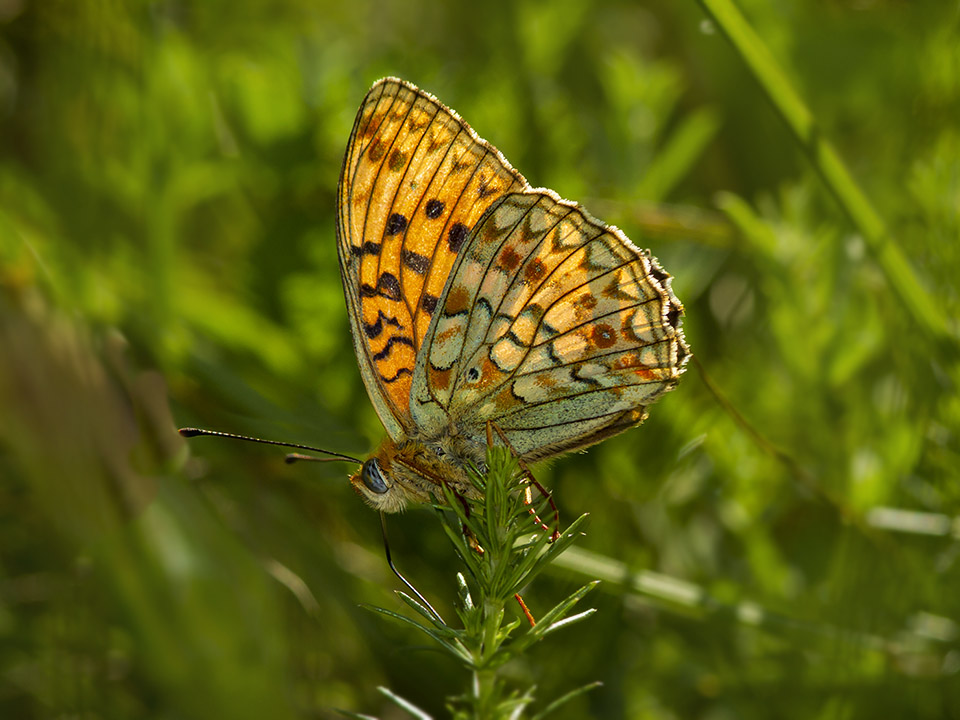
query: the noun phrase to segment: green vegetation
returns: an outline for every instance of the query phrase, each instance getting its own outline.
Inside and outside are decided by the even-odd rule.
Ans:
[[[383,434],[357,372],[341,291],[333,228],[340,161],[358,104],[372,81],[388,73],[411,80],[456,109],[531,181],[580,202],[661,259],[686,307],[685,334],[698,361],[643,427],[535,471],[556,498],[563,526],[589,512],[586,536],[549,566],[522,595],[536,618],[597,577],[602,581],[587,599],[598,612],[556,633],[499,669],[513,688],[538,687],[530,717],[575,688],[603,682],[557,709],[555,718],[940,718],[960,716],[960,382],[956,320],[960,312],[960,19],[955,3],[877,0],[806,3],[559,0],[482,3],[175,0],[0,0],[0,718],[333,718],[335,708],[387,718],[406,717],[378,686],[441,718],[447,698],[467,688],[471,673],[415,630],[364,608],[374,605],[415,619],[383,557],[378,519],[350,489],[344,464],[285,464],[273,448],[176,436],[177,425],[196,425],[316,445],[362,457]],[[388,520],[394,560],[440,614],[455,626],[459,559],[434,512],[422,508]],[[507,602],[505,624],[525,620],[516,603]]]
[[[588,517],[584,514],[564,530],[546,525],[540,517],[551,518],[549,498],[541,498],[538,508],[533,507],[528,478],[505,447],[487,448],[487,473],[471,472],[471,480],[482,496],[478,499],[465,498],[444,487],[448,509],[437,508],[437,514],[466,573],[457,572],[458,598],[455,623],[448,623],[417,590],[417,599],[402,591],[398,595],[421,617],[416,619],[380,607],[372,609],[418,629],[438,644],[454,662],[470,671],[468,684],[461,694],[448,698],[448,708],[456,720],[506,720],[523,716],[539,720],[600,683],[592,683],[573,689],[549,703],[536,714],[519,715],[537,703],[535,687],[511,687],[517,680],[504,666],[521,662],[525,651],[551,634],[593,615],[593,608],[571,615],[570,611],[597,583],[586,584],[537,618],[532,617],[520,594],[581,535],[578,529]],[[379,689],[403,708],[411,705],[385,688]],[[521,613],[507,613],[507,606],[516,603]]]

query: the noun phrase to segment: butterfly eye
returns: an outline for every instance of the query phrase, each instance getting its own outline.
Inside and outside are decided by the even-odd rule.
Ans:
[[[372,492],[378,494],[387,493],[388,487],[385,482],[376,458],[371,458],[364,462],[360,473],[362,481],[366,488]]]

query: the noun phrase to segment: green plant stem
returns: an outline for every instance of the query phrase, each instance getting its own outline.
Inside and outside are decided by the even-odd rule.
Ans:
[[[443,485],[446,504],[436,508],[444,530],[465,568],[456,574],[460,601],[456,610],[463,627],[448,626],[444,620],[408,594],[400,592],[399,597],[420,616],[416,620],[380,607],[373,610],[424,632],[471,672],[469,690],[448,700],[454,720],[517,720],[534,701],[533,688],[513,690],[498,672],[506,662],[522,658],[525,651],[554,630],[591,616],[592,609],[571,616],[569,612],[595,586],[594,582],[580,588],[558,604],[542,613],[535,624],[510,604],[533,579],[564,552],[579,535],[586,516],[578,517],[563,533],[544,528],[534,521],[531,513],[544,513],[546,500],[538,507],[529,505],[524,492],[528,480],[506,448],[489,447],[485,473],[471,476],[479,496],[465,499]],[[594,682],[568,692],[538,713],[537,718],[595,687]],[[405,709],[411,704],[403,699]]]
[[[474,683],[476,704],[474,710],[474,716],[475,720],[486,720],[493,717],[493,708],[496,704],[495,700],[496,688],[496,671],[491,669],[485,669],[474,671]]]
[[[945,342],[955,349],[956,341],[941,310],[919,282],[907,258],[888,231],[883,221],[859,187],[830,143],[824,138],[811,113],[792,86],[768,49],[731,0],[697,0],[704,11],[729,40],[785,122],[828,189],[863,237],[890,285],[921,329],[932,339]]]
[[[482,639],[478,654],[478,666],[482,668],[486,666],[497,648],[497,635],[499,628],[498,618],[503,617],[503,604],[488,598],[484,600],[483,606],[484,610],[484,627]]]

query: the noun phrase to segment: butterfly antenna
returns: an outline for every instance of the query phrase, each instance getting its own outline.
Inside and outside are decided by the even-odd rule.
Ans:
[[[211,436],[245,441],[263,444],[306,450],[327,455],[327,458],[315,458],[297,453],[292,453],[287,456],[286,462],[290,463],[299,460],[332,461],[346,461],[361,464],[361,460],[348,455],[333,452],[319,448],[302,444],[277,441],[258,438],[244,435],[212,430],[188,427],[178,429],[179,434],[184,437]]]
[[[396,576],[416,597],[429,611],[440,624],[445,625],[446,623],[440,615],[424,597],[397,569],[392,560],[387,533],[385,515],[382,511],[380,514],[382,535],[387,562],[391,570]]]
[[[337,456],[333,457],[317,457],[300,453],[288,453],[285,457],[285,462],[288,464],[292,464],[299,461],[322,462],[336,462],[345,461],[347,458]],[[348,459],[359,463],[361,461],[351,458]]]

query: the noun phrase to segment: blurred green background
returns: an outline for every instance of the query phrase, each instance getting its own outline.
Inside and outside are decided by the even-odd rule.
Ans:
[[[606,580],[591,597],[598,615],[551,638],[508,674],[546,700],[589,680],[605,683],[557,715],[572,718],[960,718],[960,406],[956,344],[923,333],[729,44],[692,1],[334,2],[327,0],[0,0],[0,718],[328,718],[333,707],[402,718],[375,690],[382,684],[442,717],[445,696],[465,690],[467,676],[408,632],[358,606],[364,602],[400,609],[381,548],[377,518],[349,488],[344,465],[285,465],[273,449],[202,438],[186,444],[173,428],[193,424],[365,454],[382,436],[356,367],[341,292],[334,237],[335,191],[342,155],[358,104],[372,81],[388,73],[411,80],[456,109],[531,181],[579,201],[661,259],[687,309],[686,335],[699,361],[641,428],[537,470],[568,521],[585,511],[593,517],[579,551],[524,595],[535,615],[595,575]],[[741,7],[807,102],[907,256],[925,291],[956,330],[960,245],[960,10],[957,2],[881,0],[741,1]],[[394,554],[402,569],[447,616],[455,596],[453,553],[429,511],[415,510],[390,520]]]

